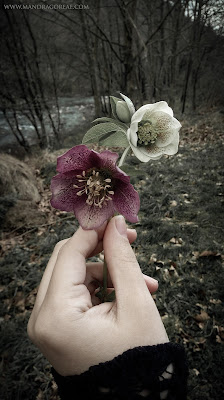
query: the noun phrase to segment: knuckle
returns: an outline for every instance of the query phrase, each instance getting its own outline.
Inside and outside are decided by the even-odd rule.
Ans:
[[[57,252],[60,251],[60,250],[69,239],[64,239],[56,243],[54,250],[55,251]]]

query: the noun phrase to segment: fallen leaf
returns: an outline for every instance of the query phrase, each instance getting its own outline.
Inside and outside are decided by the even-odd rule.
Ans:
[[[169,242],[177,246],[181,246],[183,243],[183,242],[182,238],[176,238],[174,237],[170,239]]]
[[[196,307],[197,306],[204,310],[205,311],[207,311],[207,306],[200,303],[196,303]]]
[[[26,307],[30,307],[29,306],[33,307],[36,299],[36,297],[38,290],[39,287],[35,288],[29,293],[29,294],[26,298],[25,305],[26,303]]]
[[[179,275],[176,270],[174,266],[172,264],[170,268],[169,267],[169,272],[171,276],[173,276],[178,277]]]
[[[223,343],[223,342],[219,335],[216,335],[216,342],[219,343]]]
[[[150,258],[149,263],[153,263],[157,261],[157,259],[156,254],[153,253]]]
[[[199,322],[203,322],[209,320],[210,318],[206,311],[204,311],[202,310],[200,314],[198,314],[194,315],[194,319]]]
[[[193,368],[193,370],[196,376],[197,376],[201,373],[195,368]]]
[[[213,304],[220,304],[223,302],[219,299],[210,299],[209,302]]]
[[[218,326],[218,332],[221,339],[224,340],[224,328],[220,326]]]
[[[221,254],[213,251],[204,250],[206,251],[204,251],[198,255],[199,258],[208,257],[221,257]]]
[[[17,308],[21,311],[24,311],[25,309],[25,300],[24,293],[20,291],[18,291],[14,299],[14,303]]]

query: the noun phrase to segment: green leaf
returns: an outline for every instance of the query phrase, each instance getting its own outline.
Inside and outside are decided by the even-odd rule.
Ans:
[[[103,122],[101,123],[107,122],[111,122],[115,124],[119,127],[123,129],[126,132],[129,127],[130,126],[126,124],[112,118],[106,117],[100,117],[102,118],[98,118],[93,121],[93,123],[98,123]]]
[[[100,139],[101,138],[106,134],[113,132],[116,132],[118,128],[116,124],[114,123],[103,123],[94,126],[87,131],[83,138],[82,142],[83,144],[90,143],[98,143]]]
[[[116,296],[115,291],[114,289],[109,295],[106,295],[106,300],[107,302],[111,302],[115,300]]]
[[[99,143],[101,145],[111,147],[127,147],[129,143],[128,142],[126,134],[122,131],[120,130],[116,130],[118,131],[107,134],[100,138]]]
[[[110,105],[111,103],[112,112],[113,116],[117,119],[116,106],[117,102],[120,101],[121,101],[121,99],[113,96],[110,96]]]
[[[107,289],[106,292],[102,286],[100,289],[95,295],[97,297],[101,300],[101,303],[106,302],[110,302],[114,301],[116,297],[115,292],[115,290],[114,290],[109,294],[107,294]]]
[[[102,286],[99,291],[94,295],[102,301],[100,302],[102,302],[105,296],[105,292],[103,288]]]

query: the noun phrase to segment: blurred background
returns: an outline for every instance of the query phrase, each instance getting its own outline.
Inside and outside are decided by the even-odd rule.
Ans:
[[[87,0],[80,2],[52,0],[40,1],[3,0],[1,4],[0,25],[1,32],[0,87],[0,305],[1,386],[0,397],[5,400],[54,400],[58,399],[49,364],[27,338],[26,326],[44,269],[55,244],[60,240],[72,235],[78,224],[72,214],[52,209],[49,202],[51,194],[49,187],[52,176],[56,174],[56,158],[72,146],[79,144],[94,118],[110,114],[109,95],[119,97],[119,91],[131,98],[137,109],[143,104],[166,100],[182,125],[179,154],[141,165],[132,155],[128,160],[135,168],[136,173],[132,180],[141,197],[140,221],[135,226],[139,237],[133,246],[143,272],[159,280],[159,291],[154,297],[171,340],[184,344],[188,355],[190,373],[188,400],[218,400],[223,398],[224,387],[223,374],[223,353],[224,331],[223,302],[224,298],[223,251],[224,236],[223,199],[224,154],[223,150],[224,106],[224,25],[224,0]],[[122,149],[113,148],[120,153]]]
[[[22,146],[25,151],[29,151],[32,145],[36,144],[41,148],[53,148],[63,143],[64,137],[72,133],[74,139],[83,124],[83,106],[88,116],[92,112],[98,117],[108,112],[108,96],[120,92],[128,95],[138,107],[145,102],[154,102],[165,99],[177,114],[209,108],[223,104],[224,78],[223,73],[224,57],[223,20],[224,8],[223,0],[131,0],[98,0],[77,4],[69,1],[62,3],[54,1],[3,1],[1,13],[1,52],[0,73],[1,81],[0,104],[0,125],[1,129],[0,144],[3,148],[8,148],[9,142]]]

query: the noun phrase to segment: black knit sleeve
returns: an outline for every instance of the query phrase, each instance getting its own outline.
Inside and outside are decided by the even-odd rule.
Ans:
[[[138,347],[129,350],[118,356],[112,360],[89,368],[89,370],[79,375],[63,377],[52,368],[53,375],[58,387],[58,391],[62,400],[80,400],[84,399],[97,400],[132,400],[136,399],[158,400],[162,399],[171,400],[185,400],[188,370],[184,348],[180,345],[171,343],[166,343],[153,346]]]

